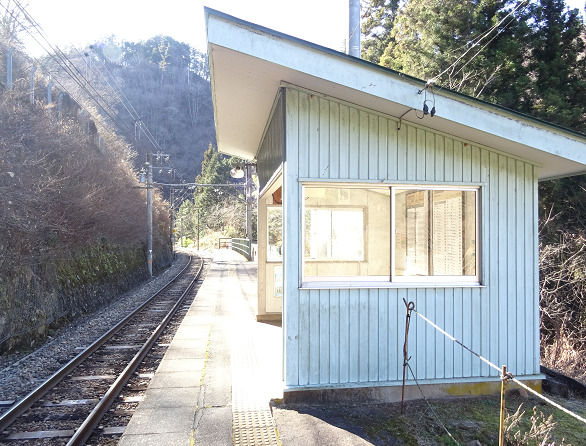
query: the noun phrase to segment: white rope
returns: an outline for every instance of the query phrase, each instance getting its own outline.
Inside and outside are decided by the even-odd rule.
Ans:
[[[510,379],[521,387],[530,392],[534,395],[569,415],[586,424],[586,419],[574,413],[549,399],[512,376],[513,375],[507,374],[507,376],[501,379]],[[429,324],[453,341],[457,343],[464,348],[500,373],[502,373],[502,369],[469,348],[424,316],[415,310],[413,310],[416,314]]]
[[[407,361],[406,364],[423,398],[436,420],[436,421],[440,426],[448,435],[452,439],[456,445],[461,446],[458,442],[449,431],[445,426],[436,412],[433,408],[428,400],[424,394],[424,393],[418,382],[416,377],[409,363]]]
[[[480,359],[488,365],[496,370],[500,373],[502,372],[502,369],[489,361],[485,358],[473,351],[434,323],[430,320],[415,310],[412,310],[420,317],[425,321],[431,325],[447,337],[461,346]]]
[[[569,415],[575,418],[585,424],[586,424],[586,419],[574,413],[558,404],[544,396],[515,378],[511,378],[514,382],[526,390],[557,408]]]

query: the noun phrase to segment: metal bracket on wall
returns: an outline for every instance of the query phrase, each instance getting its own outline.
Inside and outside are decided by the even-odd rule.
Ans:
[[[397,130],[399,131],[401,130],[402,120],[404,116],[408,113],[413,110],[416,110],[413,108],[411,108],[409,109],[399,117],[399,120],[397,124]]]

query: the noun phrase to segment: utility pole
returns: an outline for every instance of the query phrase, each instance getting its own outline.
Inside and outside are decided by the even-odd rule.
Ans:
[[[174,248],[175,240],[175,220],[174,197],[174,187],[170,187],[170,241],[173,258],[175,258],[175,252]]]
[[[146,187],[147,189],[147,264],[150,277],[152,277],[152,250],[153,252],[152,243],[152,193],[153,183],[152,160],[152,154],[149,152],[147,152],[147,163],[146,161],[147,173]]]
[[[181,216],[180,221],[180,229],[181,233],[180,238],[180,247],[183,247],[183,236],[184,232],[183,225],[183,216]]]
[[[348,50],[348,54],[355,57],[360,58],[361,49],[360,48],[360,35],[361,31],[360,26],[360,0],[349,0],[349,27]]]
[[[252,176],[251,169],[255,164],[245,163],[244,166],[240,165],[236,165],[230,172],[231,178],[244,178],[244,192],[246,207],[246,237],[248,240],[252,240],[252,202],[253,198],[252,196],[250,182],[252,182]]]
[[[34,104],[35,94],[35,90],[34,92],[35,86],[35,72],[37,68],[37,67],[36,63],[33,63],[30,76],[30,100],[31,104]]]

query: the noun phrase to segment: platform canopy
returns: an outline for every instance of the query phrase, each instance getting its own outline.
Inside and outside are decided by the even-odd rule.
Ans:
[[[411,122],[541,164],[539,180],[586,173],[586,136],[582,134],[449,90],[436,88],[427,93],[427,99],[435,99],[436,116],[420,119],[426,82],[345,54],[260,26],[236,18],[209,8],[205,8],[209,59],[218,148],[221,152],[251,160],[255,158],[278,90],[283,84],[291,84],[399,118],[404,122]]]

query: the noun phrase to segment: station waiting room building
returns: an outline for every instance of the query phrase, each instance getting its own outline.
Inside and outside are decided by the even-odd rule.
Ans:
[[[326,48],[233,17],[211,9],[206,9],[208,48],[218,147],[221,152],[255,161],[260,185],[258,204],[258,320],[282,319],[285,399],[317,398],[342,400],[359,396],[375,400],[400,400],[406,308],[404,300],[471,349],[496,364],[506,364],[514,376],[536,387],[540,386],[538,272],[538,181],[586,172],[586,136],[529,117]],[[500,374],[429,325],[419,321],[412,324],[408,348],[416,380],[435,395],[484,393],[500,386]],[[414,379],[408,379],[408,396],[417,394]]]

